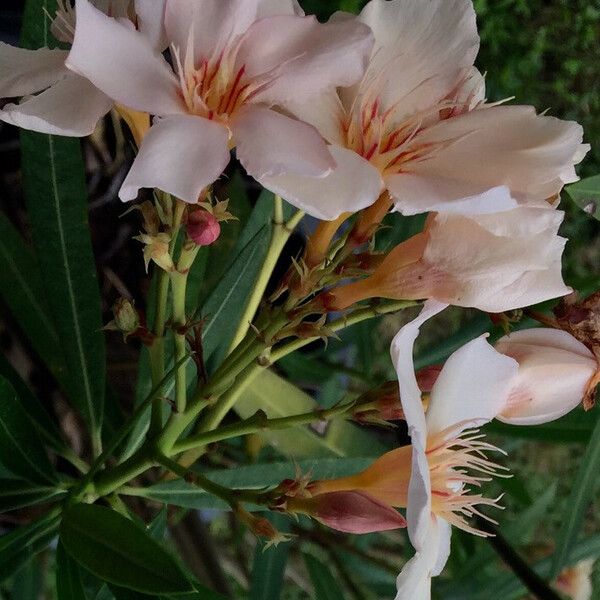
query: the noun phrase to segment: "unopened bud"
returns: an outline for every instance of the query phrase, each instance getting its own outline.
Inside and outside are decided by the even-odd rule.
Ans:
[[[325,525],[335,530],[347,533],[362,534],[393,530],[406,527],[406,521],[403,516],[390,506],[378,500],[366,493],[358,491],[327,492],[310,498],[290,498],[287,503],[288,512],[308,515]]]
[[[220,224],[215,216],[206,210],[195,210],[189,214],[187,225],[187,233],[190,239],[198,246],[208,246],[214,243],[219,237],[221,232],[221,228]]]

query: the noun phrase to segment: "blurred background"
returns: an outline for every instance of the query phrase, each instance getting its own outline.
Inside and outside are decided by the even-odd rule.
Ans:
[[[488,100],[495,101],[514,96],[517,103],[535,105],[539,111],[582,123],[592,150],[579,170],[582,177],[600,174],[600,0],[475,0],[482,45],[477,67],[487,74]],[[574,477],[599,410],[589,414],[577,413],[558,423],[529,430],[496,426],[489,431],[511,455],[507,462],[516,476],[498,486],[508,510],[498,515],[503,536],[531,563],[549,556],[564,513]],[[125,212],[116,195],[133,155],[119,122],[109,120],[84,146],[90,198],[90,222],[107,322],[111,306],[119,296],[133,297],[142,309],[149,285],[138,243],[130,240],[139,230],[138,216]],[[300,537],[279,554],[273,553],[265,570],[286,568],[282,596],[290,599],[313,598],[303,557],[307,552],[332,574],[349,599],[393,597],[395,577],[403,560],[412,553],[403,533],[349,538],[300,521],[291,528]],[[321,344],[285,360],[280,366],[282,372],[324,404],[330,405],[348,391],[356,394],[393,377],[388,355],[389,340],[407,315],[355,327],[344,333],[343,342],[331,342],[326,351]],[[254,550],[255,540],[227,515],[206,512],[171,515],[173,539],[199,576],[220,590],[242,599],[252,565],[260,559],[262,549]],[[526,598],[526,594],[486,542],[458,533],[454,535],[454,551],[445,575],[437,580],[433,597],[461,600]],[[562,231],[570,240],[565,260],[565,278],[571,286],[588,293],[600,287],[600,225],[565,198],[562,207],[568,214]],[[0,345],[4,353],[40,396],[48,400],[77,449],[79,443],[78,424],[7,310],[0,303]],[[230,200],[240,222],[231,224],[209,257],[210,270],[197,289],[199,301],[207,296],[226,268],[229,253],[260,191],[233,162],[219,195]],[[427,328],[418,351],[418,366],[439,362],[455,348],[491,327],[487,316],[457,309],[436,326]],[[18,131],[0,123],[0,207],[27,238],[27,218],[22,199]],[[109,377],[123,407],[128,410],[133,396],[140,348],[125,346],[117,335],[108,334]],[[257,437],[221,452],[212,452],[205,459],[207,467],[228,467],[278,456]],[[32,600],[44,586],[39,580],[39,564],[29,565],[1,595],[16,600]],[[22,1],[2,0],[0,7],[0,41],[18,44]],[[302,7],[324,19],[338,9],[357,12],[364,3],[360,0],[303,0]],[[583,537],[600,533],[599,497],[587,514]],[[389,220],[398,237],[407,236],[420,225],[418,219]],[[600,598],[600,569],[585,565],[579,572],[590,573],[596,589],[593,598]],[[393,444],[404,435],[401,428],[380,434],[383,442]],[[302,246],[302,236],[295,237],[287,250],[288,259]],[[27,522],[27,513],[0,517]],[[272,598],[254,590],[250,598]],[[379,243],[392,243],[384,234]]]

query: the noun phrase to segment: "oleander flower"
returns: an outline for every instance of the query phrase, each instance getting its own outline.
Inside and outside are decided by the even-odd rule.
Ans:
[[[416,299],[433,298],[443,303],[465,307],[473,307],[490,312],[500,312],[523,307],[568,294],[572,291],[563,282],[561,271],[561,258],[566,240],[557,235],[564,214],[548,208],[519,207],[501,213],[467,216],[438,213],[430,217],[424,231],[392,250],[370,277],[332,290],[322,299],[329,310],[342,310],[357,302],[374,297],[397,299]]]
[[[95,9],[87,0],[76,0],[78,21],[73,45],[66,64],[70,69],[87,78],[107,95],[126,107],[158,116],[142,143],[139,153],[120,191],[121,199],[134,200],[141,187],[158,188],[190,203],[196,202],[202,190],[217,179],[228,164],[232,147],[248,173],[257,179],[290,173],[320,179],[335,167],[335,162],[323,139],[314,127],[273,109],[275,105],[284,106],[290,98],[311,99],[330,88],[351,85],[361,78],[373,43],[370,29],[358,20],[321,24],[313,17],[303,17],[297,3],[287,0],[167,0],[165,14],[166,39],[170,48],[172,66],[135,30]]]
[[[557,202],[562,185],[578,180],[573,166],[582,160],[590,146],[582,145],[583,129],[576,123],[538,114],[531,106],[505,106],[485,102],[485,79],[473,66],[480,46],[472,0],[371,0],[356,19],[370,26],[376,41],[365,76],[359,83],[349,88],[328,91],[315,102],[295,101],[289,108],[300,118],[315,125],[331,145],[338,166],[324,182],[286,175],[268,177],[262,182],[291,202],[301,202],[310,213],[320,217],[323,201],[341,207],[347,205],[346,194],[354,194],[358,206],[372,204],[385,189],[390,193],[381,196],[381,201],[407,215],[431,211],[470,213],[496,212],[514,207],[516,203],[539,206]],[[370,186],[352,187],[359,179],[368,179]],[[337,19],[346,22],[355,18],[342,13]],[[347,150],[361,157],[359,162]]]
[[[360,491],[391,507],[405,508],[409,535],[416,552],[399,575],[397,600],[411,599],[424,600],[430,598],[430,578],[441,573],[450,551],[451,525],[481,537],[489,535],[467,520],[475,515],[491,520],[480,511],[481,507],[499,507],[497,500],[472,491],[494,475],[501,475],[504,468],[489,459],[488,453],[500,450],[485,441],[476,429],[493,419],[504,407],[518,369],[516,361],[497,352],[481,337],[463,346],[448,359],[432,389],[426,415],[413,367],[412,350],[421,324],[442,310],[445,305],[430,301],[419,317],[401,329],[392,344],[391,353],[398,376],[402,404],[411,437],[411,445],[388,452],[363,472],[349,477],[315,482],[307,487],[314,495],[338,492]]]
[[[593,591],[592,578],[595,559],[587,559],[563,570],[559,575],[554,583],[554,587],[573,600],[591,600]]]
[[[551,421],[562,417],[584,401],[587,396],[592,396],[596,386],[600,381],[600,366],[596,357],[587,347],[567,332],[555,329],[531,329],[511,333],[498,341],[495,345],[497,351],[516,360],[519,364],[519,371],[506,405],[496,418],[504,422],[516,425],[534,425]]]
[[[0,110],[0,120],[29,130],[50,134],[79,137],[92,134],[99,120],[110,111],[114,104],[112,100],[97,88],[87,79],[68,70],[65,64],[69,52],[63,49],[46,47],[35,50],[28,50],[0,43],[0,98],[22,97],[21,103],[6,103]],[[160,45],[165,0],[95,0],[94,4],[103,11],[121,20],[125,26],[134,30],[136,23],[140,33],[145,36],[150,44]],[[57,40],[66,44],[72,44],[76,26],[76,11],[67,0],[60,0],[51,25],[51,32]]]

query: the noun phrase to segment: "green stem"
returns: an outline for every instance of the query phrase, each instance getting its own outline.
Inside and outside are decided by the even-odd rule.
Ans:
[[[284,222],[283,207],[283,202],[280,196],[275,196],[273,228],[269,248],[261,269],[230,347],[230,353],[244,339],[255,316],[268,284],[281,253],[295,228],[304,216],[303,211],[298,211],[288,222]]]
[[[346,413],[354,405],[350,403],[345,405],[339,405],[326,410],[322,409],[300,414],[285,417],[269,419],[261,412],[246,420],[214,430],[191,436],[175,444],[173,448],[173,454],[205,446],[212,443],[246,435],[254,434],[265,431],[279,430],[297,426],[306,425],[317,421],[328,420]]]

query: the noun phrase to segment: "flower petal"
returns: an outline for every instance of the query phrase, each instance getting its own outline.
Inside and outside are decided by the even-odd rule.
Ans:
[[[382,191],[382,183],[378,170],[356,153],[338,146],[330,146],[329,150],[338,166],[329,175],[322,178],[300,176],[291,174],[261,178],[260,183],[268,189],[280,195],[291,204],[316,218],[323,220],[333,220],[346,212],[356,212],[371,205]]]
[[[164,23],[165,17],[165,10],[166,0],[135,0],[135,10],[137,17],[139,31],[144,34],[154,48],[163,51],[167,46],[165,27]]]
[[[430,300],[425,303],[419,316],[401,328],[399,332],[393,339],[390,350],[391,356],[398,378],[402,405],[411,438],[418,438],[423,449],[426,445],[426,439],[427,435],[425,417],[421,396],[421,391],[418,386],[414,369],[413,354],[414,343],[419,333],[420,328],[424,323],[444,310],[448,305],[434,300]]]
[[[33,131],[57,135],[80,137],[92,134],[101,118],[109,112],[113,104],[112,100],[100,91],[87,80],[69,72],[67,76],[40,94],[27,98],[19,104],[9,104],[4,106],[0,113],[0,120]]]
[[[452,427],[452,435],[457,435],[461,430],[479,426],[494,419],[504,408],[518,371],[518,363],[494,349],[486,340],[486,336],[482,336],[468,343],[452,354],[445,364],[432,390],[426,418],[428,436],[434,436]]]
[[[220,52],[226,42],[245,32],[256,19],[260,0],[167,0],[165,22],[169,42],[181,51],[187,48],[190,35],[193,37],[194,59],[196,63],[212,57]]]
[[[144,138],[138,154],[120,192],[121,199],[125,201],[135,200],[140,188],[158,188],[186,202],[195,203],[203,189],[215,181],[221,174],[229,162],[230,156],[228,148],[228,130],[218,123],[194,116],[180,115],[163,118],[154,124]]]
[[[63,50],[42,48],[38,50],[29,50],[16,47],[0,42],[0,98],[7,98],[26,95],[38,92],[57,82],[68,73],[64,63],[69,53]]]
[[[321,24],[313,17],[276,16],[271,18],[259,20],[251,26],[241,44],[238,56],[238,67],[245,66],[248,77],[266,76],[268,83],[263,91],[255,96],[254,101],[284,105],[288,100],[298,102],[311,98],[328,89],[339,86],[348,86],[357,82],[363,75],[372,46],[372,35],[369,29],[355,19],[346,21]]]
[[[290,15],[302,16],[306,15],[297,0],[259,0],[257,18],[263,18],[278,15]]]
[[[409,538],[416,550],[420,551],[424,548],[430,523],[432,498],[431,493],[431,477],[425,447],[418,436],[411,435],[412,451],[412,467],[408,490],[408,496],[406,513]]]
[[[335,167],[335,163],[323,139],[313,127],[262,106],[248,106],[237,113],[231,124],[237,155],[249,175],[259,180],[266,177],[273,177],[286,174],[293,174],[311,177],[324,177]]]
[[[395,201],[395,210],[404,215],[412,215],[428,212],[443,212],[457,214],[495,213],[514,208],[519,205],[511,196],[510,188],[503,186],[499,186],[489,189],[485,186],[474,185],[443,177],[430,176],[424,174],[405,174],[393,175],[386,178],[386,185]]]
[[[185,112],[183,103],[178,94],[178,81],[169,65],[143,34],[95,9],[87,0],[76,0],[77,24],[73,46],[66,62],[68,68],[87,78],[101,90],[116,101],[130,108],[157,115],[179,114]]]
[[[413,172],[418,175],[445,179],[456,182],[453,200],[470,195],[474,187],[490,188],[503,185],[509,187],[514,198],[522,204],[548,206],[547,200],[560,192],[566,180],[573,181],[573,166],[586,155],[582,148],[583,128],[575,122],[564,121],[548,116],[536,115],[534,107],[520,106],[495,106],[476,110],[441,122],[414,139],[415,144],[444,143],[450,144],[426,160],[415,165]],[[465,185],[463,193],[459,184]]]
[[[366,83],[377,89],[382,105],[386,109],[398,104],[397,109],[398,117],[433,106],[453,90],[461,73],[473,66],[479,47],[475,12],[471,0],[397,0],[390,2],[383,0],[371,0],[363,10],[358,18],[373,30],[376,41]]]

